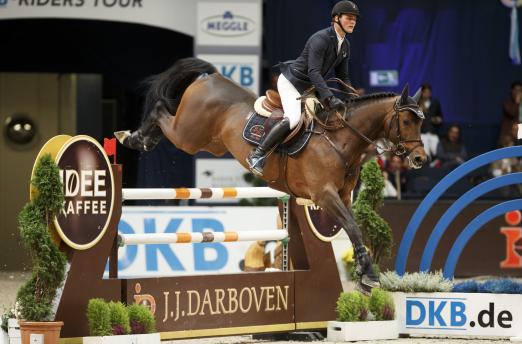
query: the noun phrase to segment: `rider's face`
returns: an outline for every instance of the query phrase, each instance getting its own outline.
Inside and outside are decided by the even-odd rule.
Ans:
[[[355,27],[357,21],[357,17],[355,15],[349,14],[341,14],[343,15],[337,17],[340,23],[344,30],[348,33],[352,33]]]

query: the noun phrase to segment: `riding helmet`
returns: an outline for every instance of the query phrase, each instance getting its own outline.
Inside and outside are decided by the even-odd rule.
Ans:
[[[332,18],[337,15],[346,14],[352,14],[359,18],[360,14],[358,6],[354,3],[354,2],[346,0],[342,0],[342,1],[337,2],[334,6],[332,10]]]

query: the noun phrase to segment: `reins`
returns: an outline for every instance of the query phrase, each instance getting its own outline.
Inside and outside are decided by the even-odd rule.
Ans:
[[[342,114],[334,110],[334,112],[341,125],[332,125],[328,124],[329,113],[325,122],[318,118],[314,111],[311,110],[305,101],[305,106],[319,126],[328,131],[333,131],[345,128],[349,128],[353,132],[361,139],[365,142],[376,147],[379,155],[388,152],[392,152],[397,155],[401,156],[423,145],[422,141],[419,139],[403,139],[401,134],[399,113],[402,111],[407,110],[416,114],[422,118],[423,116],[418,107],[412,104],[409,104],[400,106],[399,103],[400,97],[395,102],[392,110],[394,113],[391,119],[386,136],[389,137],[391,126],[391,122],[395,119],[397,124],[396,129],[396,137],[398,141],[394,148],[389,145],[383,146],[377,142],[379,140],[373,140],[369,138],[359,130],[350,124],[346,119],[348,108],[345,106]],[[304,92],[300,99],[310,98],[314,96],[314,89],[312,88]],[[355,91],[351,86],[336,78],[332,78],[326,82],[334,81],[340,83],[346,88],[350,88]],[[414,142],[418,143],[412,149],[407,149],[405,144]],[[330,90],[341,91],[329,87]],[[349,92],[343,92],[347,94],[354,94]]]

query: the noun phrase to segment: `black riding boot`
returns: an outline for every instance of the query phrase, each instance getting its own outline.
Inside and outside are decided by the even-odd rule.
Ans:
[[[380,287],[379,276],[374,272],[371,259],[367,253],[365,246],[354,247],[354,251],[356,259],[356,265],[355,270],[357,274],[361,277],[360,286],[363,292],[371,292],[371,289]]]
[[[290,131],[289,119],[285,117],[271,129],[271,131],[265,136],[260,144],[253,150],[251,152],[246,159],[250,169],[253,173],[261,177],[263,173],[263,168],[265,163],[268,152],[274,147],[275,147],[281,143]]]

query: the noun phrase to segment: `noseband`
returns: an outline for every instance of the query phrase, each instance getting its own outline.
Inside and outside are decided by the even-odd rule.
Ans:
[[[407,110],[412,112],[420,118],[423,119],[425,118],[423,113],[421,109],[417,106],[412,104],[404,105],[399,105],[399,97],[394,104],[393,109],[394,113],[390,121],[389,127],[391,131],[391,124],[395,119],[397,124],[396,131],[396,137],[398,142],[393,149],[393,153],[397,155],[397,156],[408,155],[418,147],[423,147],[423,142],[419,139],[403,139],[401,133],[400,120],[399,115],[401,111]],[[417,143],[413,148],[407,149],[405,145],[405,144],[409,143]],[[389,133],[385,136],[389,137]]]

